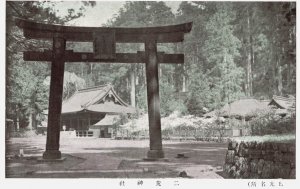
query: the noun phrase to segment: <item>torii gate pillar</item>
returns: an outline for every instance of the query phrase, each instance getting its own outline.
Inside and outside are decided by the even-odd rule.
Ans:
[[[150,148],[147,154],[147,159],[153,159],[164,158],[164,154],[162,148],[161,126],[160,107],[159,90],[158,69],[157,48],[157,44],[155,40],[151,40],[151,37],[150,40],[145,42],[146,64],[146,68],[147,90],[148,107],[149,125]]]
[[[63,91],[64,67],[65,62],[64,57],[65,50],[66,46],[66,41],[62,38],[55,37],[53,40],[53,60],[51,66],[51,71],[50,90],[49,99],[48,118],[47,137],[46,146],[46,150],[43,154],[43,159],[61,159],[61,152],[59,151],[60,131],[60,125],[62,101]]]

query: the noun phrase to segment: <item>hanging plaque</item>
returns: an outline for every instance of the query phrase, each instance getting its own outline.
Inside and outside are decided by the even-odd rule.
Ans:
[[[94,49],[94,57],[95,59],[106,60],[116,59],[116,51],[115,32],[116,31],[112,30],[109,32],[95,32],[93,33],[94,43],[93,41]]]

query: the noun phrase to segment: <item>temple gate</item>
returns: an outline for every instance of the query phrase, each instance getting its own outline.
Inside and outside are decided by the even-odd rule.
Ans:
[[[16,25],[23,29],[24,37],[28,39],[47,39],[53,40],[53,46],[52,50],[45,50],[44,52],[32,51],[27,51],[23,53],[24,61],[48,61],[52,63],[51,68],[50,94],[49,99],[49,108],[47,134],[46,149],[43,155],[43,159],[61,159],[61,152],[59,151],[60,129],[60,121],[62,102],[64,67],[64,62],[88,62],[111,63],[146,63],[146,70],[147,92],[149,123],[150,147],[147,156],[150,159],[164,158],[164,153],[162,147],[160,107],[159,92],[158,69],[158,64],[163,63],[180,64],[184,63],[184,54],[167,54],[157,51],[157,43],[171,43],[182,42],[184,39],[184,34],[190,32],[192,27],[192,23],[187,23],[176,25],[157,27],[133,28],[119,28],[97,27],[78,27],[66,26],[43,24],[21,19],[16,19]],[[66,41],[83,42],[93,42],[94,49],[94,53],[78,52],[74,52],[71,50],[66,50]],[[116,53],[116,43],[144,43],[145,47],[145,52],[129,53]]]

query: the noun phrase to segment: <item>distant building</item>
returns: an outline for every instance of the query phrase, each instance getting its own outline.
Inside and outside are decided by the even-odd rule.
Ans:
[[[214,110],[206,114],[204,114],[204,117],[211,118],[209,117],[214,117],[218,116],[227,118],[229,117],[233,117],[240,120],[247,120],[254,116],[256,112],[260,110],[264,110],[268,108],[267,103],[251,98],[247,98],[249,99],[243,99],[237,100],[229,104],[224,105],[221,109],[217,110]]]
[[[112,137],[113,131],[113,126],[119,115],[124,114],[130,114],[135,113],[135,108],[132,107],[124,102],[116,93],[112,85],[108,84],[109,85],[104,85],[90,88],[82,89],[77,91],[68,99],[64,101],[62,105],[61,120],[61,131],[71,131],[76,132],[76,137],[95,137],[108,138]]]
[[[268,105],[272,107],[272,108],[276,110],[276,113],[282,116],[284,116],[288,114],[295,113],[296,103],[296,98],[293,96],[285,97],[273,95],[272,99],[271,100]]]
[[[287,114],[295,113],[295,105],[296,101],[295,97],[291,96],[287,97],[278,96],[274,95],[271,100],[257,100],[252,98],[240,99],[226,105],[219,109],[217,109],[203,115],[207,119],[219,117],[230,118],[234,118],[240,122],[235,125],[237,126],[232,126],[233,132],[232,136],[236,136],[247,135],[248,131],[243,127],[247,125],[247,121],[251,120],[254,116],[257,116],[257,112],[266,110],[267,111],[273,109],[277,115],[284,116],[289,115]]]
[[[105,117],[98,122],[91,126],[89,128],[90,131],[93,131],[94,136],[98,136],[101,138],[111,138],[114,132],[116,132],[114,126],[118,121],[120,119],[120,115],[114,115],[106,114]]]
[[[113,120],[117,117],[112,115],[129,114],[134,113],[135,109],[124,102],[116,93],[112,85],[109,84],[107,85],[95,87],[79,90],[62,104],[62,113],[61,117],[62,123],[62,130],[64,126],[66,131],[76,130],[76,136],[83,137],[87,136],[108,138],[112,136],[113,129],[112,128],[114,123]]]
[[[203,117],[208,118],[214,117],[218,116],[227,118],[228,117],[234,117],[234,118],[242,120],[243,119],[248,120],[255,116],[257,112],[258,111],[271,109],[271,108],[276,110],[275,112],[280,115],[284,116],[290,112],[296,111],[295,110],[295,106],[296,100],[294,96],[285,97],[273,95],[272,99],[270,100],[257,100],[252,98],[242,99],[236,100],[229,104],[227,104],[221,108],[217,110],[214,110],[210,112],[203,115]]]
[[[243,99],[237,100],[229,104],[227,104],[223,107],[222,107],[220,111],[220,115],[223,117],[234,117],[238,119],[244,120],[248,120],[252,118],[252,117],[256,115],[257,111],[265,110],[268,108],[265,103],[259,102],[261,101],[254,99],[251,98],[247,99]]]

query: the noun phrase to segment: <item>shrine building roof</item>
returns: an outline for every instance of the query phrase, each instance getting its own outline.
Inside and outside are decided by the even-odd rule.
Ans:
[[[135,113],[135,108],[129,105],[122,100],[117,94],[110,83],[106,85],[98,86],[90,88],[82,89],[77,91],[69,98],[63,102],[62,107],[62,114],[73,113],[84,111],[118,114],[127,113]]]

